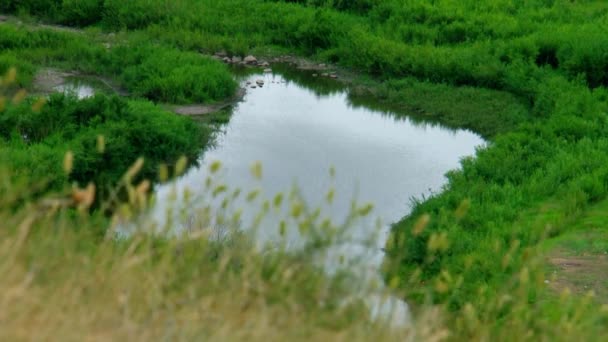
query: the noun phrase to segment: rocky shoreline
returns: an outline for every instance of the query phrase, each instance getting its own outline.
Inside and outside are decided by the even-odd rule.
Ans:
[[[219,51],[212,55],[211,57],[226,64],[248,67],[259,67],[264,69],[264,72],[272,72],[271,65],[273,63],[277,63],[288,64],[300,70],[316,71],[319,73],[314,73],[312,77],[323,77],[335,79],[339,78],[338,74],[329,65],[322,63],[316,63],[300,58],[289,55],[285,55],[276,57],[264,58],[258,58],[252,55],[242,56],[234,55],[230,56],[224,51]]]

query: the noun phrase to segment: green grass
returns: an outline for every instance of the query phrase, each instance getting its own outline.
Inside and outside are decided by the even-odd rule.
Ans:
[[[226,66],[206,56],[178,50],[170,47],[153,44],[140,39],[114,42],[111,48],[104,47],[97,33],[83,34],[57,31],[52,29],[22,28],[8,24],[0,25],[0,46],[3,50],[0,56],[0,70],[11,62],[19,69],[20,85],[26,87],[30,86],[35,69],[32,64],[38,68],[51,67],[106,77],[115,81],[123,88],[134,95],[158,102],[177,103],[212,103],[231,97],[236,89],[236,84]]]
[[[553,291],[549,296],[553,301],[562,291],[569,291],[578,295],[583,295],[592,291],[594,295],[594,302],[602,304],[608,304],[608,214],[608,201],[604,200],[592,206],[577,219],[571,223],[568,232],[543,242],[540,247],[542,252],[546,257],[546,277],[548,285]]]
[[[402,112],[411,109],[452,126],[471,128],[489,139],[488,146],[478,151],[476,158],[462,160],[462,169],[449,172],[445,191],[415,203],[412,213],[394,225],[387,260],[386,279],[403,290],[409,300],[422,307],[434,303],[445,306],[449,329],[454,339],[508,339],[516,337],[532,339],[561,339],[600,336],[605,319],[592,304],[579,311],[577,299],[564,299],[563,306],[542,302],[543,272],[532,273],[538,246],[547,238],[563,234],[568,249],[596,249],[586,237],[579,241],[572,225],[608,195],[608,144],[606,50],[608,4],[603,1],[432,1],[308,1],[304,2],[235,0],[133,1],[126,4],[120,1],[86,2],[80,8],[73,1],[29,0],[4,3],[2,10],[20,14],[31,13],[48,22],[95,26],[95,30],[117,33],[114,37],[28,29],[0,25],[1,60],[24,63],[23,87],[28,85],[37,66],[56,66],[100,74],[111,74],[135,94],[157,101],[215,101],[230,93],[229,72],[222,65],[198,55],[193,67],[176,67],[174,61],[194,61],[194,53],[220,51],[241,55],[256,51],[285,52],[335,64],[371,80],[362,93]],[[204,82],[191,94],[192,87],[204,73]],[[34,155],[44,155],[46,146],[37,146]],[[109,50],[102,46],[103,41],[113,43]],[[6,139],[5,146],[13,145],[15,138]]]
[[[1,114],[0,121],[0,161],[19,175],[29,175],[31,179],[47,181],[49,187],[56,189],[71,180],[84,185],[92,181],[100,187],[100,194],[107,193],[105,186],[117,183],[134,160],[140,157],[145,157],[142,176],[156,181],[160,164],[174,164],[181,155],[195,161],[203,146],[210,140],[210,131],[202,129],[189,119],[169,113],[146,101],[128,101],[115,96],[98,95],[89,99],[79,100],[70,96],[57,94],[50,97],[46,104],[39,109],[34,109],[33,100],[8,106]],[[68,178],[61,167],[64,156],[69,150],[74,154],[74,165]]]

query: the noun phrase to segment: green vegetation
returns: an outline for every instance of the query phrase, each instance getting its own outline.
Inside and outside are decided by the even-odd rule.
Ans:
[[[19,58],[25,61],[14,65],[24,74],[21,86],[30,86],[34,69],[31,64],[40,66],[55,67],[83,73],[107,77],[116,81],[129,92],[136,96],[144,97],[153,101],[177,103],[206,103],[218,101],[233,95],[236,85],[227,68],[219,62],[203,56],[151,44],[135,39],[130,42],[118,42],[111,48],[106,48],[99,42],[94,42],[94,32],[90,37],[70,32],[61,32],[50,29],[24,29],[2,24],[0,28],[0,47],[3,51],[0,55],[0,68]]]
[[[64,154],[68,151],[72,151],[74,155],[74,168],[71,174],[72,179],[81,183],[93,181],[97,184],[112,184],[117,182],[123,173],[137,157],[143,156],[147,162],[142,173],[144,177],[155,179],[158,166],[162,163],[174,164],[180,155],[184,155],[194,160],[199,152],[203,140],[200,129],[189,119],[169,114],[149,103],[142,101],[126,101],[115,96],[109,97],[101,95],[80,101],[70,96],[59,94],[52,96],[40,110],[33,110],[30,102],[8,107],[3,113],[0,122],[0,138],[7,146],[1,150],[3,165],[14,164],[14,170],[20,173],[39,172],[31,178],[38,179],[54,176],[57,181],[63,173],[61,166]]]
[[[572,223],[568,232],[545,242],[540,246],[548,256],[547,278],[550,286],[559,293],[567,288],[577,295],[582,295],[592,290],[596,295],[594,300],[601,304],[608,304],[608,280],[606,270],[608,270],[608,232],[606,224],[608,213],[608,200],[604,200],[595,204],[578,219]]]
[[[461,170],[449,172],[445,191],[415,204],[412,214],[395,224],[387,251],[387,282],[402,290],[420,313],[435,307],[445,309],[445,326],[453,339],[592,339],[605,334],[606,316],[591,300],[565,297],[555,299],[548,295],[543,280],[544,268],[536,264],[539,243],[569,231],[591,206],[604,200],[608,192],[608,126],[607,3],[603,1],[519,0],[481,1],[472,0],[344,1],[144,0],[128,1],[8,0],[0,9],[26,18],[29,13],[47,22],[71,25],[94,25],[84,34],[0,24],[0,72],[13,63],[21,70],[17,85],[29,87],[37,66],[53,66],[106,76],[110,75],[132,94],[161,102],[217,101],[231,95],[235,86],[226,67],[196,53],[224,50],[229,54],[261,53],[271,55],[289,52],[333,63],[362,75],[369,89],[361,90],[395,109],[418,109],[451,126],[468,127],[490,139],[488,146],[478,151],[476,158],[463,160]],[[40,143],[25,148],[13,124],[9,124],[1,147],[12,154],[30,147],[29,156],[45,155],[48,145]],[[95,139],[78,135],[67,138],[62,133],[46,137],[74,147],[79,139]],[[44,169],[31,168],[34,178],[57,165],[23,162],[26,168],[40,164]],[[126,106],[136,113],[136,108],[153,107],[139,102]],[[176,144],[166,152],[170,154],[189,147]],[[90,133],[98,134],[97,125],[86,124]],[[99,173],[87,173],[83,167],[82,181]],[[132,153],[120,157],[122,168]],[[52,148],[55,161],[63,154]],[[604,227],[608,222],[600,218],[597,226]],[[112,38],[100,31],[115,33]],[[89,101],[119,101],[95,99]]]

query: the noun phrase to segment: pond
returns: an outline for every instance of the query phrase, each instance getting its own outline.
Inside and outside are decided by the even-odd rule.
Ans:
[[[449,170],[458,168],[460,158],[474,155],[476,147],[485,144],[481,137],[469,131],[448,129],[435,124],[425,123],[356,105],[347,92],[334,80],[314,78],[310,74],[285,70],[281,72],[243,75],[240,84],[248,89],[244,99],[234,107],[231,119],[217,138],[216,146],[207,150],[200,158],[200,167],[192,169],[172,184],[159,187],[157,194],[157,203],[153,213],[160,222],[166,218],[170,195],[180,197],[186,187],[195,199],[199,197],[200,203],[214,203],[219,207],[219,200],[211,199],[204,185],[210,175],[209,166],[213,161],[221,161],[222,167],[213,177],[214,182],[243,190],[262,189],[262,197],[272,199],[275,194],[289,192],[295,185],[303,201],[313,208],[322,207],[321,216],[330,217],[333,222],[342,222],[350,215],[353,199],[360,203],[374,203],[374,209],[369,217],[352,224],[347,234],[348,241],[336,245],[321,260],[330,274],[340,268],[345,260],[358,260],[361,278],[380,280],[378,269],[382,261],[382,251],[391,225],[409,213],[413,198],[420,198],[441,190],[446,181],[444,174]],[[255,233],[260,241],[271,241],[279,238],[278,221],[282,215],[270,212]],[[245,229],[259,211],[260,201],[253,204],[243,200],[235,205],[243,209],[242,223]],[[251,170],[254,163],[261,164],[262,178],[253,177]],[[287,234],[290,243],[297,247],[298,233],[291,232]],[[327,202],[328,189],[335,189],[335,198],[330,206]],[[181,229],[194,228],[182,222]],[[372,245],[365,243],[374,236]]]
[[[72,95],[79,99],[83,99],[91,97],[98,93],[111,94],[116,94],[115,90],[106,82],[99,78],[94,76],[76,75],[71,75],[65,74],[60,77],[56,77],[55,84],[51,85],[47,85],[48,90],[44,91],[44,86],[42,91],[47,93],[58,92]]]

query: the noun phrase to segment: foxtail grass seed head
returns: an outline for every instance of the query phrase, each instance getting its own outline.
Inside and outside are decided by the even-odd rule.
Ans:
[[[142,168],[144,164],[144,159],[145,158],[141,157],[136,160],[136,161],[128,170],[126,174],[127,179],[129,180],[131,179],[139,173]]]
[[[167,181],[169,177],[169,173],[168,166],[165,164],[161,164],[159,167],[159,179],[162,183],[163,182]]]
[[[105,137],[102,135],[98,135],[97,138],[97,142],[96,144],[98,153],[103,154],[105,151]]]
[[[303,208],[302,204],[296,201],[297,202],[292,203],[290,213],[293,218],[297,218],[301,216],[303,209]]]
[[[414,225],[412,232],[414,236],[420,235],[424,230],[426,228],[430,221],[430,215],[425,213],[426,214],[421,215]]]
[[[260,192],[260,190],[258,189],[256,189],[251,191],[247,194],[246,199],[249,203],[250,202],[254,201],[258,196]]]
[[[399,288],[401,282],[399,277],[397,276],[393,276],[388,283],[390,289],[395,289]]]
[[[217,197],[218,195],[227,191],[227,186],[222,184],[223,185],[219,185],[213,189],[212,195],[213,197]]]
[[[24,89],[19,89],[15,94],[12,99],[12,103],[16,105],[20,103],[24,100],[27,95],[27,91]]]
[[[310,230],[310,225],[306,222],[302,222],[298,224],[298,229],[301,235],[306,236]]]
[[[273,205],[275,209],[280,209],[281,205],[282,207],[283,199],[283,194],[281,193],[277,193],[274,198],[273,201]]]
[[[357,210],[357,214],[361,217],[365,217],[369,215],[373,209],[374,207],[374,205],[370,203],[367,204],[361,207]]]
[[[262,206],[262,210],[266,213],[270,210],[271,206],[270,201],[266,200],[265,200]]]
[[[441,294],[443,294],[449,291],[449,285],[445,282],[441,280],[436,280],[435,287],[435,291]]]
[[[262,165],[260,161],[256,162],[252,165],[250,170],[253,177],[257,180],[261,180],[262,178]]]
[[[68,151],[64,156],[63,165],[63,169],[66,175],[70,175],[72,171],[73,167],[73,164],[74,156],[72,151]]]
[[[334,200],[335,196],[335,190],[334,188],[330,188],[330,189],[326,195],[326,200],[328,204],[332,204]]]
[[[209,169],[210,173],[214,174],[215,173],[216,173],[221,169],[222,165],[223,164],[219,161],[215,161],[210,164]]]
[[[4,82],[2,82],[6,85],[9,85],[15,82],[16,80],[17,73],[17,69],[15,67],[11,67],[6,73],[4,78]]]
[[[141,195],[146,195],[150,189],[151,185],[150,181],[146,179],[147,180],[144,180],[139,183],[136,188],[136,192]]]
[[[46,98],[42,97],[39,97],[32,105],[32,111],[36,113],[40,113],[42,109],[46,103]],[[2,111],[1,107],[0,110],[1,111]]]
[[[185,172],[187,165],[187,158],[184,156],[183,156],[178,159],[178,160],[175,167],[175,171],[176,175],[181,175]]]
[[[527,267],[523,267],[525,268],[522,268],[519,274],[519,280],[522,285],[525,285],[529,283],[530,277],[529,271]]]
[[[427,248],[430,252],[443,252],[447,250],[449,246],[449,242],[448,240],[447,233],[446,232],[443,232],[439,233],[433,233],[428,241]]]
[[[236,210],[233,214],[232,220],[235,224],[239,224],[241,220],[242,214],[243,213],[242,209],[238,209],[240,210]]]
[[[465,217],[468,212],[470,208],[471,202],[469,199],[464,199],[457,208],[454,213],[455,217],[460,220],[461,219]]]
[[[95,197],[95,186],[93,183],[89,183],[85,189],[81,189],[77,187],[73,188],[72,193],[72,198],[75,204],[80,208],[84,209],[89,208],[93,204]]]

